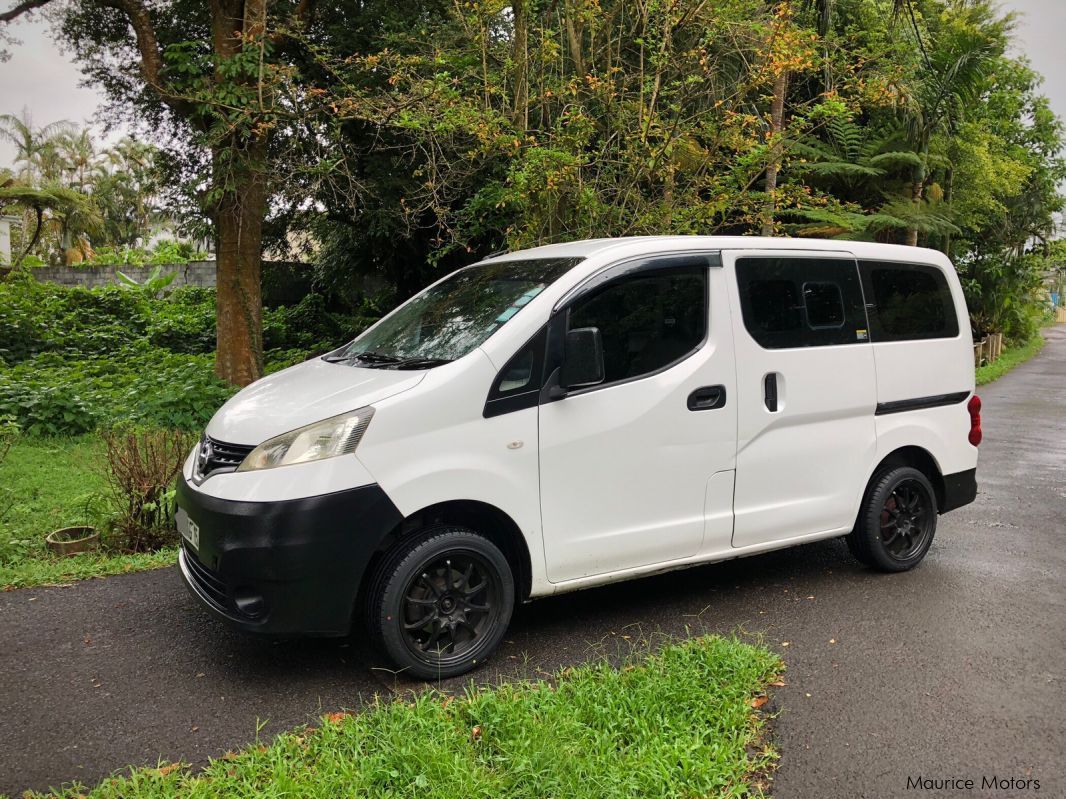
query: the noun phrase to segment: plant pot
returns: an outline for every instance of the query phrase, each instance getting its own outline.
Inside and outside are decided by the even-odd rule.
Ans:
[[[97,549],[99,542],[99,535],[92,526],[74,526],[53,531],[46,536],[46,543],[51,550],[62,556],[68,556]]]

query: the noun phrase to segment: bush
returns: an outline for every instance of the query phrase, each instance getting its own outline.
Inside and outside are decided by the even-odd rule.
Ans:
[[[7,364],[17,363],[45,352],[60,352],[66,357],[116,352],[143,334],[151,312],[148,299],[138,293],[111,287],[91,290],[39,282],[27,276],[0,282],[0,355]]]
[[[152,250],[142,248],[120,247],[101,247],[94,250],[91,258],[82,265],[87,267],[117,265],[141,266],[148,265],[182,265],[194,260],[205,260],[207,253],[195,249],[192,244],[167,240],[159,242]]]
[[[105,534],[107,547],[128,553],[152,551],[177,544],[177,534],[172,523],[175,511],[173,484],[195,439],[193,435],[174,430],[123,428],[104,431],[102,435],[106,450],[106,482],[117,513],[107,524]]]
[[[101,425],[129,423],[189,430],[201,430],[217,408],[236,390],[214,377],[214,356],[216,334],[214,289],[182,287],[160,299],[116,286],[91,290],[40,283],[23,275],[0,282],[0,417],[9,416],[31,435],[73,435],[90,431]],[[318,295],[309,295],[294,306],[265,310],[266,370],[272,372],[343,344],[373,321],[373,309],[368,307],[362,315],[349,316],[330,310]]]
[[[64,385],[12,380],[0,374],[0,413],[15,419],[18,425],[28,433],[35,435],[54,435],[65,434],[74,435],[94,429],[98,421],[97,415],[83,398]]]

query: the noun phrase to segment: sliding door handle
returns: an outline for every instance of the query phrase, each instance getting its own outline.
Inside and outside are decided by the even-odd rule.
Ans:
[[[724,385],[715,385],[702,387],[695,390],[688,396],[687,405],[688,409],[692,411],[709,410],[720,408],[726,404],[726,389]]]
[[[775,412],[778,410],[778,398],[777,373],[770,373],[765,376],[764,381],[764,404],[768,411]]]

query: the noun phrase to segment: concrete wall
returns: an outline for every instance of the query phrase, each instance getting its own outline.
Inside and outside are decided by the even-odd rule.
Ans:
[[[122,282],[115,272],[120,271],[137,281],[142,282],[151,275],[157,266],[127,266],[56,267],[35,267],[28,270],[38,281],[91,288],[113,285]],[[212,261],[192,261],[187,264],[162,266],[160,274],[164,275],[174,272],[178,273],[170,287],[187,286],[214,287],[216,283],[216,262]]]

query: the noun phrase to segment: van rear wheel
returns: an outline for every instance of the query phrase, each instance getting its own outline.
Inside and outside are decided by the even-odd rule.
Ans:
[[[422,679],[441,679],[460,675],[478,666],[492,654],[504,636],[512,614],[514,602],[514,579],[507,559],[494,544],[468,528],[446,525],[426,529],[402,542],[384,558],[376,570],[367,597],[367,628],[378,645],[402,673]]]
[[[922,561],[932,543],[937,523],[937,508],[935,492],[927,477],[920,470],[907,466],[890,466],[875,474],[865,495],[856,526],[847,538],[849,548],[859,561],[880,571],[897,572],[909,570]]]

